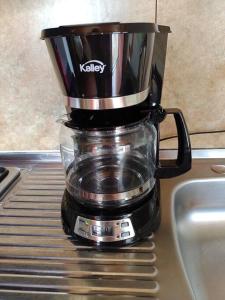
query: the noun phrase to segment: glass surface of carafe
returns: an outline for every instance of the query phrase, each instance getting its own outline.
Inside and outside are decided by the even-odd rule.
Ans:
[[[77,201],[85,205],[97,207],[121,206],[125,206],[140,200],[151,191],[155,184],[155,180],[157,141],[157,131],[154,125],[148,117],[132,125],[100,130],[101,129],[81,130],[68,126],[69,122],[63,122],[60,135],[60,147],[66,178],[66,188],[70,195]]]

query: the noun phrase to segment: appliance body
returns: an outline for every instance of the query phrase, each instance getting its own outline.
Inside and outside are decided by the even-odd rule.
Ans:
[[[65,170],[66,182],[66,188],[62,203],[62,218],[65,231],[83,241],[93,243],[100,248],[126,245],[144,238],[157,229],[160,223],[159,179],[176,176],[188,171],[191,167],[191,148],[187,128],[182,113],[177,109],[164,110],[160,106],[166,55],[167,37],[170,30],[167,26],[156,26],[150,23],[105,23],[70,26],[63,26],[56,28],[43,30],[42,36],[46,41],[50,55],[64,95],[67,117],[61,120],[62,126],[60,140],[61,154]],[[178,135],[178,155],[176,160],[163,164],[159,160],[159,123],[164,120],[167,114],[174,114]]]

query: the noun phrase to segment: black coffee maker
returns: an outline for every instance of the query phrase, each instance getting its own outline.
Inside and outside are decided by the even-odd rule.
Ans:
[[[99,247],[123,246],[135,242],[148,236],[157,229],[160,223],[160,199],[159,179],[177,176],[186,172],[191,168],[191,150],[188,132],[182,113],[177,109],[169,109],[165,110],[160,106],[167,45],[167,38],[171,28],[148,23],[101,23],[70,26],[61,26],[57,28],[46,29],[42,31],[42,38],[46,41],[50,55],[64,95],[67,114],[61,119],[62,127],[60,135],[60,149],[65,170],[66,188],[62,203],[62,218],[65,231],[81,241],[89,242]],[[159,162],[159,123],[163,121],[167,114],[173,114],[176,122],[178,137],[178,155],[176,160]]]

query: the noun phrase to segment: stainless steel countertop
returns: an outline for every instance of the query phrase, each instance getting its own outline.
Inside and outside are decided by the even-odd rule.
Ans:
[[[61,228],[60,213],[60,204],[64,186],[64,177],[58,151],[46,152],[0,152],[0,165],[20,167],[22,176],[20,178],[0,203],[0,299],[21,299],[62,300],[123,299],[133,299],[190,300],[194,298],[184,270],[174,232],[172,196],[175,188],[184,181],[207,176],[218,176],[209,169],[212,164],[225,162],[225,150],[219,149],[217,150],[193,150],[193,167],[191,171],[181,176],[171,179],[161,181],[161,200],[162,222],[159,230],[147,240],[132,247],[123,248],[110,252],[99,252],[90,247],[82,246],[65,235]],[[163,150],[160,155],[164,159],[175,157],[175,151]]]

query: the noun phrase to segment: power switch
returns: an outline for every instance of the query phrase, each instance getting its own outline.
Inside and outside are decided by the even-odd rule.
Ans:
[[[129,226],[129,223],[128,222],[124,222],[122,223],[121,224],[121,228],[124,228]]]
[[[121,235],[122,238],[130,236],[130,232],[129,231],[127,232],[122,232]]]

